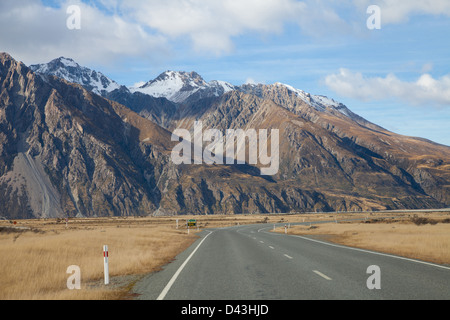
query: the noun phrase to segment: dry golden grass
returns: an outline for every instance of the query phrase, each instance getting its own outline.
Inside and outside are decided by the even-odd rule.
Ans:
[[[170,261],[179,253],[186,249],[196,238],[194,233],[187,234],[184,230],[176,230],[173,225],[137,219],[130,224],[123,221],[71,221],[67,230],[64,223],[44,223],[37,221],[29,221],[21,223],[31,225],[32,231],[0,233],[0,299],[46,299],[118,299],[122,297],[126,288],[114,285],[116,276],[122,276],[118,280],[125,280],[124,286],[132,279],[123,279],[123,276],[136,275],[153,272]],[[81,270],[82,290],[67,290],[67,280],[70,275],[65,272],[70,265],[78,265]],[[103,273],[103,245],[109,245],[109,268],[112,286],[102,286]]]
[[[329,241],[349,246],[373,250],[441,264],[450,264],[450,214],[447,212],[439,213],[406,214],[400,215],[396,218],[383,219],[371,217],[367,220],[359,221],[343,221],[339,218],[334,222],[314,225],[292,226],[288,231],[289,234],[308,235],[324,237]],[[285,232],[280,227],[276,232]],[[423,224],[419,224],[422,220]]]
[[[184,224],[185,220],[193,218],[198,220],[199,229],[223,227],[259,223],[267,224],[323,221],[352,218],[373,219],[381,215],[385,216],[398,217],[399,213],[367,214],[354,214],[255,215],[155,217],[139,218],[70,219],[67,229],[64,221],[55,219],[43,220],[19,220],[15,226],[6,221],[0,221],[0,300],[103,300],[126,299],[128,291],[133,283],[141,276],[158,270],[172,260],[194,242],[198,237],[196,228],[191,228],[189,235]],[[316,229],[308,230],[308,227],[293,227],[288,231],[303,234],[323,234],[334,235],[333,239],[340,243],[391,252],[394,247],[405,253],[408,247],[415,254],[414,258],[420,258],[441,263],[449,263],[449,224],[443,224],[416,226],[408,222],[409,216],[404,214],[404,219],[399,222],[387,224],[379,223],[341,223],[322,224]],[[81,290],[67,290],[67,281],[70,275],[65,272],[70,265],[78,265],[81,270]],[[103,245],[109,245],[109,267],[111,282],[109,286],[103,285]],[[18,227],[26,230],[13,230],[4,228]],[[179,229],[176,229],[176,219],[179,219]],[[430,252],[441,253],[431,256]]]
[[[124,299],[130,286],[141,276],[158,270],[177,256],[197,239],[197,228],[191,228],[189,235],[184,224],[185,220],[193,218],[198,219],[200,228],[226,227],[238,224],[255,223],[263,221],[261,217],[241,215],[243,216],[224,216],[196,217],[192,216],[172,217],[70,219],[67,229],[65,222],[60,219],[36,220],[18,220],[16,226],[7,221],[0,221],[0,300],[81,300]],[[67,281],[71,274],[65,273],[70,265],[80,266],[82,290],[68,290]],[[111,282],[109,286],[103,286],[103,245],[109,245],[109,267]],[[179,229],[176,229],[176,219],[179,219]]]

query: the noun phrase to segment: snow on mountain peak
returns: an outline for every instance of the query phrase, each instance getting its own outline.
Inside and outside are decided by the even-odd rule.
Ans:
[[[133,87],[128,88],[129,92],[133,93],[138,92],[158,98],[165,98],[175,103],[194,102],[204,98],[215,97],[219,97],[230,91],[237,90],[247,92],[249,87],[251,87],[250,92],[254,93],[260,87],[271,87],[277,90],[284,88],[302,100],[308,105],[322,112],[327,112],[328,108],[333,109],[348,117],[352,118],[354,115],[346,106],[332,99],[322,95],[313,95],[290,85],[278,82],[268,86],[264,85],[255,85],[245,84],[239,87],[224,81],[216,80],[206,82],[198,73],[194,72],[174,71],[169,70],[162,73],[152,81],[138,83]],[[101,73],[81,66],[72,59],[61,57],[48,62],[50,63],[29,66],[34,72],[58,77],[74,83],[80,84],[87,89],[97,94],[105,96],[109,93],[117,89],[121,88],[121,86]]]
[[[64,66],[69,67],[73,67],[75,68],[80,67],[78,63],[76,63],[73,59],[61,57],[58,59]]]
[[[219,96],[224,93],[235,89],[235,87],[227,82],[214,80],[208,83],[196,72],[170,71],[166,71],[158,76],[156,79],[152,80],[137,88],[129,88],[131,92],[139,92],[153,96],[158,98],[163,97],[175,103],[180,103],[197,94],[199,98],[209,96]]]
[[[88,90],[100,95],[110,92],[121,87],[121,86],[101,73],[81,66],[72,59],[63,57],[60,57],[47,63],[29,66],[34,72],[42,74],[55,76],[63,79],[69,82],[80,84]]]
[[[324,112],[327,107],[334,109],[338,111],[344,115],[348,117],[352,117],[351,113],[347,107],[341,103],[338,102],[333,99],[327,97],[322,95],[313,95],[299,89],[297,89],[289,85],[277,82],[273,86],[282,86],[286,88],[295,94],[304,101],[304,102],[318,110]]]

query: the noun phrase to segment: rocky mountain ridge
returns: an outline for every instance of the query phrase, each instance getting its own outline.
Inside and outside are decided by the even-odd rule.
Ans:
[[[450,148],[423,139],[403,136],[390,132],[354,114],[344,106],[325,97],[310,95],[283,84],[244,86],[223,93],[203,96],[179,103],[137,92],[132,93],[122,86],[100,96],[83,86],[46,73],[38,73],[4,53],[0,55],[0,191],[1,217],[16,218],[81,216],[116,216],[162,214],[218,214],[372,210],[393,209],[440,208],[450,205]],[[171,160],[171,152],[177,143],[171,139],[173,130],[183,128],[192,131],[196,121],[201,121],[205,129],[279,129],[280,164],[278,173],[273,176],[260,176],[261,165],[175,165]]]
[[[48,63],[29,66],[31,70],[36,73],[55,76],[67,80],[68,82],[77,83],[83,86],[88,90],[100,95],[105,95],[112,91],[120,88],[121,86],[100,72],[81,66],[72,59],[63,57],[55,59]]]
[[[137,88],[130,88],[131,92],[140,92],[158,98],[165,98],[174,103],[180,103],[199,100],[208,97],[218,97],[229,91],[236,90],[236,87],[226,82],[214,80],[208,83],[196,72],[184,72],[166,71],[158,76],[156,79],[152,80]]]
[[[113,97],[117,99],[120,95],[126,95],[128,100],[133,100],[132,95],[137,92],[139,97],[146,95],[158,99],[166,99],[175,104],[191,104],[203,99],[219,97],[230,91],[239,91],[265,98],[263,94],[269,90],[273,92],[287,91],[288,95],[298,97],[304,102],[321,111],[331,108],[340,111],[344,116],[357,117],[346,106],[325,96],[313,95],[302,90],[278,82],[272,85],[255,84],[245,84],[237,86],[224,81],[214,80],[207,82],[196,72],[173,71],[169,70],[162,73],[154,79],[135,87],[127,87],[119,84],[97,71],[81,66],[70,58],[61,57],[48,63],[29,66],[33,71],[39,74],[56,76],[81,85],[90,91],[108,98]]]

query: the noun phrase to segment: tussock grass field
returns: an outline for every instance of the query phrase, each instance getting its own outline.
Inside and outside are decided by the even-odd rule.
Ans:
[[[223,227],[241,224],[264,222],[262,217],[244,216],[220,216],[200,217],[196,216],[164,217],[146,217],[71,219],[67,223],[62,219],[20,220],[14,221],[0,221],[0,300],[101,300],[126,299],[129,288],[140,276],[157,271],[172,260],[194,242],[199,237],[195,234],[206,227]],[[67,273],[67,268],[73,265],[80,266],[82,290],[68,290],[67,281],[71,274]],[[109,263],[110,285],[104,286],[103,259],[103,245],[109,245]],[[199,229],[192,228],[187,232],[185,221],[193,218],[198,220]],[[179,229],[175,228],[177,218],[179,222]]]
[[[275,231],[284,232],[284,225],[299,222],[306,223],[306,226],[290,226],[289,233],[328,237],[333,241],[344,244],[400,254],[440,263],[450,263],[450,224],[442,222],[450,218],[450,212],[418,214],[416,219],[424,218],[428,221],[413,220],[413,214],[384,213],[374,214],[357,213],[351,214],[248,215],[212,216],[147,217],[70,219],[68,223],[61,219],[23,220],[11,221],[0,221],[0,300],[115,300],[131,298],[127,295],[134,282],[144,275],[157,271],[170,262],[198,238],[197,232],[207,228],[214,228],[258,223],[279,225]],[[67,274],[67,268],[72,265],[79,266],[81,271],[81,290],[68,290],[67,281],[71,274]],[[103,285],[103,245],[109,245],[109,260],[110,286]],[[185,221],[192,218],[197,219],[198,227],[187,230]],[[307,222],[330,221],[334,222],[309,226]],[[360,222],[348,222],[343,219],[361,218]],[[180,228],[175,227],[178,218]],[[435,219],[441,222],[431,224]]]
[[[153,272],[169,262],[178,254],[187,248],[196,238],[194,233],[188,234],[167,221],[138,218],[126,219],[102,219],[70,220],[66,229],[66,223],[53,220],[36,220],[18,221],[16,226],[31,229],[20,229],[2,228],[5,224],[0,224],[0,291],[0,299],[53,300],[80,299],[84,300],[123,299],[128,285],[140,274]],[[65,273],[70,265],[80,266],[82,290],[68,290],[67,281],[71,274]],[[103,245],[109,245],[109,271],[112,285],[103,286]]]
[[[428,212],[427,213],[403,214],[385,218],[371,215],[360,221],[346,221],[338,217],[335,221],[322,224],[293,226],[287,230],[289,234],[312,236],[343,245],[372,250],[435,263],[450,265],[450,212]],[[278,228],[275,232],[285,232],[284,229]]]

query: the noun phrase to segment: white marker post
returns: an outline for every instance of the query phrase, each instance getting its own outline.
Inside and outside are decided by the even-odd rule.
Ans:
[[[104,279],[105,285],[108,285],[109,283],[109,268],[108,257],[109,259],[108,246],[106,245],[103,246],[104,265]]]

